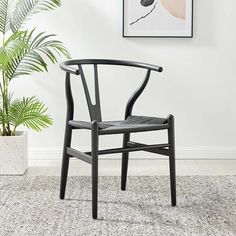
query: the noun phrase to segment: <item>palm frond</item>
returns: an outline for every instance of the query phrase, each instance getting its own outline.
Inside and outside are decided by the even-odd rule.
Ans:
[[[25,32],[16,32],[12,34],[0,49],[0,67],[2,71],[6,70],[9,63],[22,52],[22,50],[26,49],[28,46],[22,38],[22,35],[25,35]]]
[[[3,103],[2,97],[0,94],[0,125],[2,125],[2,124],[7,122],[7,116],[6,115],[3,111],[2,103]]]
[[[46,35],[44,32],[37,34],[34,38],[33,35],[34,30],[33,30],[22,37],[21,40],[24,40],[28,47],[23,49],[8,65],[6,76],[10,79],[23,75],[29,75],[33,72],[38,72],[47,71],[47,62],[46,58],[53,63],[57,63],[57,56],[63,55],[69,58],[69,53],[63,45],[61,41],[55,40],[50,39],[56,35],[52,35],[54,34]]]
[[[10,21],[11,17],[15,4],[15,0],[0,0],[0,33],[1,31],[4,35],[10,28]]]
[[[36,131],[40,131],[43,129],[41,128],[46,128],[53,123],[52,118],[48,115],[46,113],[47,109],[43,103],[36,98],[34,97],[30,97],[25,98],[25,96],[22,100],[18,100],[20,99],[14,101],[10,104],[8,117],[10,125],[11,125],[15,128],[19,126],[19,125],[23,125]]]
[[[2,110],[0,108],[0,124],[1,126],[4,121],[4,114]]]
[[[4,114],[2,108],[2,98],[0,95],[0,126],[4,121]]]
[[[61,2],[60,0],[21,0],[17,2],[16,9],[15,8],[11,22],[11,27],[12,31],[18,31],[23,25],[28,18],[33,15],[41,11],[46,10],[50,10],[60,6]]]

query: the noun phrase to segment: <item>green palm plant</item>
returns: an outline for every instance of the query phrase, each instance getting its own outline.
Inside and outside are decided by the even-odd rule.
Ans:
[[[9,90],[9,85],[12,79],[22,76],[30,75],[34,72],[40,72],[47,71],[48,63],[56,63],[59,56],[64,56],[69,58],[69,53],[63,45],[61,41],[55,39],[55,34],[46,34],[45,32],[35,33],[35,29],[29,30],[24,29],[25,22],[30,19],[31,16],[42,11],[51,10],[61,5],[60,0],[0,0],[0,39],[2,39],[2,43],[0,46],[0,107],[0,135],[5,136],[16,135],[16,130],[19,125],[23,125],[36,131],[40,131],[43,128],[45,128],[52,124],[52,118],[46,113],[47,109],[45,105],[35,97],[25,98],[13,100]]]

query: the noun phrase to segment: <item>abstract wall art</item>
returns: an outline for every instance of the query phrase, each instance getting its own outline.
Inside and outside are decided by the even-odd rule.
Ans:
[[[123,0],[123,37],[178,37],[189,38],[193,37],[193,0]]]

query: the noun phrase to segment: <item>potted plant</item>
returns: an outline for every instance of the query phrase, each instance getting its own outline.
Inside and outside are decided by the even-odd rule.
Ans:
[[[37,131],[47,127],[53,123],[52,119],[47,113],[47,108],[44,103],[35,97],[25,97],[18,99],[14,99],[10,89],[10,85],[12,80],[18,77],[30,75],[34,72],[40,72],[47,71],[48,62],[56,63],[58,56],[63,55],[68,58],[69,53],[60,41],[54,39],[55,35],[51,34],[47,34],[43,32],[37,33],[35,29],[30,30],[24,28],[25,22],[33,15],[41,11],[54,9],[60,5],[60,0],[0,0],[0,38],[2,43],[0,46],[0,134],[0,174],[23,174],[27,168],[27,156],[28,148],[26,131],[17,131],[18,127],[22,125]]]

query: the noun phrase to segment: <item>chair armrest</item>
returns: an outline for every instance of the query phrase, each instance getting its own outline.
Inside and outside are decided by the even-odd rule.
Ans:
[[[146,69],[157,72],[162,72],[163,70],[164,69],[160,66],[155,65],[146,63],[131,61],[116,60],[100,59],[76,59],[72,60],[68,60],[60,64],[60,68],[65,71],[70,73],[78,75],[79,74],[79,70],[69,66],[76,65],[97,64],[104,65],[116,65],[125,66],[136,67]]]
[[[60,68],[65,71],[72,74],[79,75],[80,74],[79,69],[74,68],[69,66],[67,63],[69,61],[65,61],[60,64]]]

